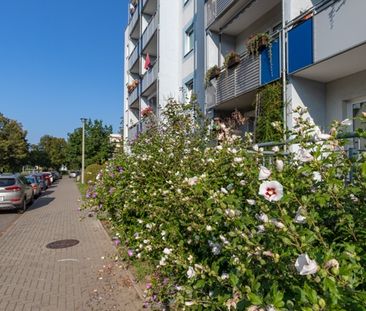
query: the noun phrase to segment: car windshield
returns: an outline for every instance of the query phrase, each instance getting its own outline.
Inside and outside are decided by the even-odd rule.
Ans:
[[[15,179],[13,178],[0,178],[0,187],[4,187],[11,186],[15,184]]]

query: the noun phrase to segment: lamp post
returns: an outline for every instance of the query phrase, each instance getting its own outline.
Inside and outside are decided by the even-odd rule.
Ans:
[[[81,118],[82,126],[82,160],[81,177],[81,183],[84,184],[84,177],[85,159],[85,123],[87,119],[85,118]]]

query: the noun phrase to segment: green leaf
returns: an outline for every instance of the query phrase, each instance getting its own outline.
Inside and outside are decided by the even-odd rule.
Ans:
[[[249,293],[248,296],[248,298],[252,304],[259,305],[263,303],[263,301],[261,297],[253,293]]]

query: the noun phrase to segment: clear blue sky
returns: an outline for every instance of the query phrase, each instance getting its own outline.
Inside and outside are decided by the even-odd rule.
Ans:
[[[119,130],[122,113],[123,91],[123,45],[124,29],[127,22],[127,0],[0,0],[0,112],[9,118],[19,121],[28,132],[27,138],[30,143],[38,143],[40,137],[46,134],[54,136],[67,138],[67,133],[81,126],[80,117],[102,120],[104,124],[113,126],[115,132]]]

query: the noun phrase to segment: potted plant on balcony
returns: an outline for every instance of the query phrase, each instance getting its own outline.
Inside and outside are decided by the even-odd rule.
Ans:
[[[270,36],[266,33],[258,33],[249,37],[247,44],[247,49],[250,55],[258,56],[260,52],[261,51],[266,48],[270,46]]]
[[[134,80],[130,83],[127,84],[127,89],[129,94],[131,94],[138,85],[139,84],[139,80],[136,79]]]
[[[141,111],[141,116],[143,119],[147,118],[153,114],[153,108],[150,106],[148,106]]]
[[[237,52],[233,51],[230,51],[225,57],[224,62],[224,66],[228,69],[235,66],[240,63],[240,56]]]
[[[206,87],[210,86],[211,84],[211,80],[219,77],[221,71],[219,67],[216,65],[214,65],[207,70],[205,78],[205,83]]]

